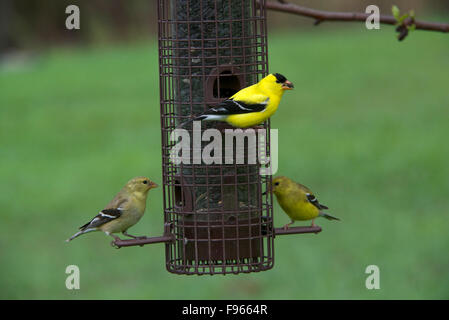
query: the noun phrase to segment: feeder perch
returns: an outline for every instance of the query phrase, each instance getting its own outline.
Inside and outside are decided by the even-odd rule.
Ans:
[[[171,133],[181,124],[199,114],[245,87],[257,82],[268,73],[266,21],[266,13],[263,5],[259,6],[257,0],[158,0],[160,87],[164,213],[164,236],[114,241],[117,247],[132,246],[164,242],[166,247],[166,267],[169,272],[180,274],[218,274],[258,272],[271,269],[274,264],[274,235],[301,233],[317,233],[321,231],[321,227],[293,227],[286,230],[273,228],[273,196],[267,189],[272,177],[259,174],[260,167],[265,165],[249,163],[236,164],[235,147],[233,164],[205,164],[202,159],[193,162],[194,148],[203,147],[208,143],[201,142],[199,147],[190,140],[191,162],[176,164],[170,158],[170,152],[177,142],[170,139]],[[209,128],[217,129],[224,135],[225,129],[235,129],[226,124],[214,122],[201,123],[201,132]],[[269,121],[253,129],[266,129],[263,148],[268,156],[270,151]],[[193,127],[190,123],[185,128],[193,136]],[[247,140],[244,147],[245,154],[255,150],[249,150]],[[223,155],[227,152],[223,138],[222,145]]]

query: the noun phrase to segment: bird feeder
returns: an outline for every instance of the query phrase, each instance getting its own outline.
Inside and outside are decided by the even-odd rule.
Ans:
[[[322,230],[318,227],[298,227],[285,230],[273,228],[273,196],[268,188],[272,176],[260,174],[260,168],[270,164],[252,163],[246,159],[243,163],[236,160],[239,149],[232,145],[232,161],[225,161],[223,156],[229,148],[225,142],[226,130],[235,129],[229,125],[213,121],[197,124],[189,123],[184,129],[190,135],[188,161],[174,162],[171,153],[179,141],[173,138],[173,133],[182,124],[245,87],[255,83],[268,73],[265,1],[248,0],[158,0],[160,92],[164,213],[164,236],[114,241],[117,247],[140,245],[162,242],[166,244],[166,267],[169,272],[180,274],[219,274],[256,272],[271,269],[274,264],[274,235],[294,233],[315,233]],[[206,163],[200,155],[207,143],[200,136],[208,129],[215,129],[222,138],[222,163]],[[268,121],[254,129],[266,134],[258,141],[257,146],[270,156],[270,127]],[[242,148],[245,154],[252,153],[248,138]]]

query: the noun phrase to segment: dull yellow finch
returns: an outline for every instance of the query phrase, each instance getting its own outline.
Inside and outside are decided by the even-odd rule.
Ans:
[[[242,89],[226,100],[204,112],[204,113],[182,124],[181,127],[192,121],[223,121],[235,127],[242,128],[248,128],[260,124],[272,116],[278,108],[280,102],[285,90],[292,90],[294,87],[292,83],[279,73],[270,74],[262,79],[257,83]]]
[[[315,226],[314,219],[320,216],[330,220],[341,220],[321,210],[329,209],[326,205],[320,204],[310,189],[305,186],[294,181],[284,176],[280,176],[273,179],[271,187],[281,207],[290,218],[291,222],[285,225],[283,229],[286,229],[297,220],[312,220],[312,226]]]
[[[94,231],[101,231],[117,240],[121,239],[117,236],[112,234],[121,232],[125,235],[134,238],[140,238],[129,234],[128,235],[127,230],[138,222],[143,215],[145,210],[148,191],[158,186],[149,179],[145,177],[136,177],[128,182],[105,208],[98,213],[92,220],[79,228],[80,230],[70,238],[66,240],[68,242],[83,234]]]

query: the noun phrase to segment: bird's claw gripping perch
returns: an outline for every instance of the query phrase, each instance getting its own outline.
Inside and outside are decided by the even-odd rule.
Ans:
[[[116,240],[112,240],[114,241],[110,241],[112,242],[110,243],[112,247],[116,248],[117,249],[121,249],[119,248],[121,247],[116,244]]]

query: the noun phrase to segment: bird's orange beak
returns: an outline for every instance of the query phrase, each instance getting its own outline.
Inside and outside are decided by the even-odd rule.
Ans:
[[[282,84],[282,89],[285,90],[292,90],[294,87],[293,83],[287,80]]]
[[[150,182],[150,186],[149,184],[150,189],[155,188],[159,187],[158,186],[156,183],[152,182]]]

